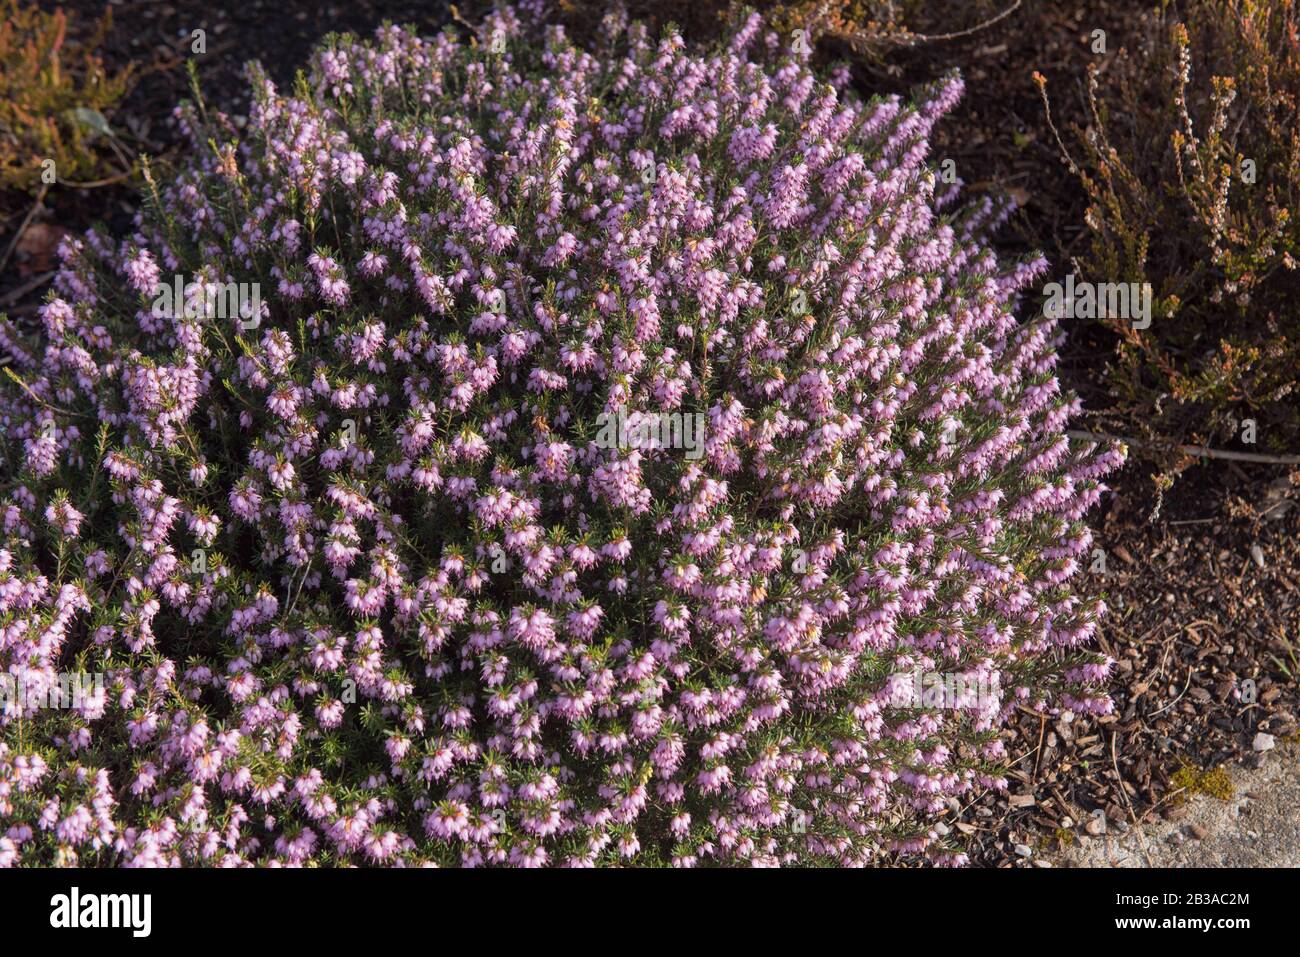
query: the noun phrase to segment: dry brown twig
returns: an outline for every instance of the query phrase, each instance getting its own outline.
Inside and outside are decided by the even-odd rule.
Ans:
[[[1171,448],[1188,455],[1204,458],[1247,462],[1261,464],[1279,464],[1296,465],[1300,464],[1300,455],[1273,455],[1214,449],[1202,446],[1170,444],[1167,448]],[[1166,448],[1159,443],[1145,442],[1131,437],[1089,432],[1078,430],[1068,430],[1067,434],[1072,438],[1093,441],[1121,441],[1130,445],[1155,449]]]
[[[945,41],[963,38],[974,34],[990,27],[1005,19],[1015,12],[1022,4],[1022,0],[1015,0],[1014,4],[1008,8],[988,19],[965,30],[940,35],[910,34],[909,38],[919,43]]]
[[[0,270],[2,272],[28,225],[41,207],[50,185],[47,183],[42,185],[34,203],[17,229],[4,254],[0,259]]]

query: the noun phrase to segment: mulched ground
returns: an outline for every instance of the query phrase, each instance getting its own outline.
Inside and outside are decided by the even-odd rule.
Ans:
[[[1100,812],[1116,830],[1156,815],[1178,816],[1181,791],[1172,778],[1184,766],[1207,768],[1256,756],[1251,745],[1257,732],[1295,736],[1300,693],[1300,514],[1279,496],[1281,471],[1265,467],[1210,464],[1192,470],[1165,499],[1156,518],[1148,467],[1136,459],[1119,475],[1094,520],[1109,572],[1095,582],[1112,604],[1100,644],[1117,662],[1113,716],[1068,722],[1023,714],[1008,731],[1017,760],[1008,794],[986,794],[951,817],[980,865],[1028,866],[1054,841],[1069,840]],[[1083,120],[1081,77],[1095,56],[1088,46],[1093,29],[1106,29],[1111,51],[1132,41],[1138,25],[1138,4],[1029,0],[1011,16],[980,33],[897,52],[885,63],[857,67],[860,86],[879,92],[904,91],[957,65],[968,80],[965,100],[939,129],[933,154],[954,159],[969,191],[1007,190],[1023,205],[997,240],[1002,253],[1016,257],[1039,249],[1060,265],[1083,237],[1084,198],[1058,157],[1031,75],[1036,68],[1048,77],[1059,127]],[[192,29],[207,31],[207,53],[194,57],[208,102],[234,115],[248,108],[241,68],[247,59],[260,59],[280,85],[289,83],[319,38],[335,30],[367,33],[387,18],[433,32],[450,16],[445,2],[361,0],[334,3],[252,0],[224,7],[190,0],[121,0],[112,4],[116,24],[104,52],[110,68],[135,62],[142,77],[111,120],[125,142],[165,159],[179,147],[169,113],[188,92],[185,71]],[[98,219],[121,231],[134,211],[134,193],[125,185],[91,190],[58,189],[48,196],[0,279],[0,308],[21,319],[35,311],[59,230],[80,231]],[[1098,326],[1076,325],[1062,358],[1061,374],[1095,409],[1106,400],[1096,375],[1112,345]],[[32,205],[11,199],[0,207],[3,248]],[[73,0],[62,4],[83,30],[103,11],[102,3]],[[1255,682],[1253,705],[1234,698],[1246,678]]]
[[[1006,794],[986,794],[955,818],[972,843],[974,861],[991,866],[1030,865],[1015,847],[1041,852],[1054,842],[1102,829],[1090,819],[1101,812],[1112,832],[1158,816],[1177,819],[1184,790],[1173,778],[1183,767],[1211,769],[1230,762],[1257,765],[1262,756],[1251,747],[1260,731],[1281,739],[1296,736],[1300,694],[1300,509],[1287,507],[1265,493],[1255,508],[1276,506],[1264,520],[1228,515],[1248,508],[1239,494],[1258,492],[1260,482],[1238,480],[1234,490],[1217,476],[1199,476],[1192,495],[1181,489],[1156,523],[1146,521],[1153,503],[1141,495],[1143,475],[1125,473],[1098,524],[1098,545],[1107,552],[1107,574],[1099,577],[1111,607],[1099,644],[1116,662],[1113,715],[1064,722],[1023,712],[1011,726],[1011,753],[1018,757]]]

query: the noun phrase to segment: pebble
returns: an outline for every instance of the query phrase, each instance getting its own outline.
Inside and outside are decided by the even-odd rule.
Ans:
[[[1273,749],[1275,745],[1275,740],[1272,734],[1261,732],[1255,736],[1252,745],[1253,749],[1257,752],[1264,752]]]
[[[1026,858],[1031,857],[1033,853],[1032,849],[1028,846],[1023,844],[1016,844],[1013,849],[1017,855]]]
[[[1194,823],[1189,826],[1189,830],[1193,838],[1197,840],[1204,840],[1208,834],[1208,830],[1199,824]]]
[[[1258,544],[1252,544],[1250,551],[1251,557],[1259,568],[1264,569],[1266,564],[1264,554],[1261,548]]]
[[[1089,835],[1096,836],[1100,836],[1106,834],[1107,830],[1106,820],[1103,814],[1097,813],[1085,823],[1085,830]]]

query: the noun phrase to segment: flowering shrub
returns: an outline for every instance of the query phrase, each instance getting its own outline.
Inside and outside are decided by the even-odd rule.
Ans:
[[[1075,147],[1061,146],[1089,197],[1087,246],[1077,260],[1080,274],[1114,281],[1151,283],[1154,302],[1152,328],[1138,332],[1122,319],[1109,323],[1120,338],[1105,380],[1122,427],[1154,440],[1233,445],[1241,438],[1240,421],[1257,419],[1259,451],[1294,452],[1300,437],[1300,404],[1295,400],[1300,367],[1300,315],[1294,307],[1300,284],[1300,13],[1294,0],[1194,0],[1175,8],[1163,3],[1151,21],[1139,55],[1121,56],[1103,81],[1094,70],[1089,81],[1090,123]],[[1161,454],[1168,471],[1161,484],[1191,460]]]
[[[600,60],[512,9],[486,19],[473,43],[382,28],[371,43],[332,37],[290,98],[253,69],[257,100],[241,140],[221,117],[183,110],[198,155],[175,181],[158,188],[130,238],[69,240],[38,343],[2,326],[15,369],[0,399],[6,461],[0,577],[0,662],[38,693],[69,671],[104,675],[72,708],[10,701],[0,753],[0,863],[230,864],[864,863],[892,853],[963,860],[932,816],[966,792],[1003,783],[999,724],[1014,705],[1103,712],[1106,661],[1085,648],[1102,607],[1067,587],[1090,538],[1082,519],[1122,452],[1070,447],[1061,429],[1078,401],[1059,392],[1051,323],[1018,324],[1010,308],[1044,263],[1001,268],[980,239],[992,207],[946,216],[925,162],[927,132],[962,90],[953,76],[908,103],[843,99],[754,16],[714,54],[613,22],[622,52]],[[702,422],[695,450],[630,440],[641,418],[678,415]],[[915,700],[916,672],[951,676],[997,693]],[[238,308],[208,291],[260,282]],[[179,275],[200,296],[163,294]]]

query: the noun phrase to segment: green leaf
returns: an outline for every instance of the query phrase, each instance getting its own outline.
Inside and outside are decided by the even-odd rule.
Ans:
[[[111,136],[112,132],[107,121],[101,112],[95,109],[83,107],[76,107],[64,111],[64,116],[70,121],[95,135]]]

